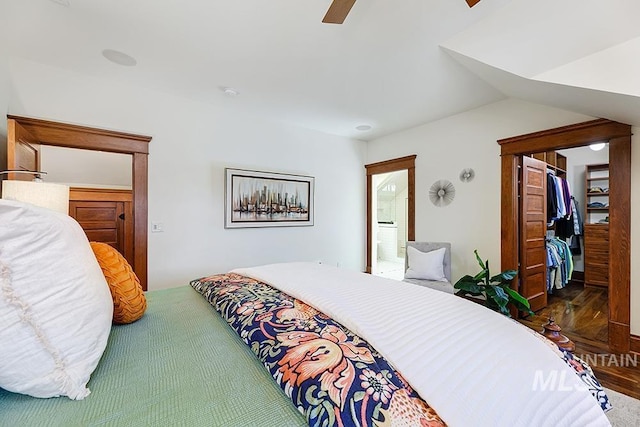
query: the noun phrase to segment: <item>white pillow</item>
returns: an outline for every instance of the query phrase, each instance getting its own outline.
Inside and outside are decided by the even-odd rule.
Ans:
[[[113,303],[108,286],[87,239],[79,224],[68,215],[17,201],[0,200],[0,388],[41,398],[60,396],[81,400],[91,392],[85,387],[106,346],[112,319]]]
[[[412,279],[418,279],[447,282],[448,281],[444,273],[444,257],[446,249],[444,248],[437,249],[429,252],[422,252],[413,247],[407,246],[408,268],[405,273],[405,278]]]

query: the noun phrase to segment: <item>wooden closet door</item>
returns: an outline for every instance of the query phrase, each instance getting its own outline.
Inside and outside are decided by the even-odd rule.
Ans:
[[[547,189],[546,170],[546,163],[532,158],[524,156],[522,160],[522,174],[520,188],[520,288],[519,292],[528,300],[533,311],[546,307],[547,303],[546,238],[546,193]]]
[[[70,201],[69,210],[69,215],[76,219],[83,229],[90,241],[100,242],[109,244],[121,253],[131,265],[133,260],[132,239],[130,239],[132,218],[130,206],[131,202],[115,201]]]

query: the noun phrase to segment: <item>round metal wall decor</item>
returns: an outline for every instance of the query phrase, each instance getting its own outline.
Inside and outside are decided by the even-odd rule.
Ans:
[[[460,173],[459,177],[460,181],[467,183],[473,180],[475,176],[475,171],[471,168],[464,168]]]
[[[438,180],[430,187],[429,194],[429,199],[435,206],[442,207],[448,206],[453,200],[455,196],[455,188],[451,182],[447,180]]]

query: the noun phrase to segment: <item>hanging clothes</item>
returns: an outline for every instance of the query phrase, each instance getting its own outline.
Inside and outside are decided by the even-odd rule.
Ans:
[[[547,223],[552,224],[555,217],[557,217],[558,208],[556,194],[556,188],[553,174],[547,172],[547,198],[546,196],[547,204]]]
[[[554,289],[560,289],[566,286],[571,279],[574,267],[572,257],[571,250],[568,244],[564,240],[556,238],[551,238],[546,240],[547,261],[547,292],[552,293]]]
[[[562,178],[557,178],[559,179],[563,189],[563,194],[564,198],[563,201],[565,205],[567,211],[565,216],[570,217],[572,214],[571,205],[571,201],[572,197],[570,188],[569,184],[567,180]]]
[[[573,236],[571,236],[570,245],[571,253],[574,255],[581,255],[582,253],[581,249],[580,236],[583,235],[583,224],[578,207],[578,203],[572,195],[571,198],[572,213],[573,231]]]
[[[572,216],[574,228],[574,236],[581,236],[583,233],[583,223],[579,212],[577,200],[571,195],[572,209]]]
[[[575,200],[571,194],[571,189],[567,180],[559,177],[548,170],[547,175],[547,218],[549,226],[555,222],[553,233],[555,237],[546,239],[547,265],[547,292],[552,293],[554,289],[559,289],[565,287],[571,279],[574,267],[572,256],[581,252],[578,236],[582,234],[582,226]],[[571,238],[573,249],[566,241]]]
[[[564,188],[562,184],[561,179],[556,176],[552,176],[553,178],[554,184],[556,188],[556,196],[558,208],[555,219],[559,219],[564,218],[567,214],[567,209],[565,203]]]
[[[572,199],[570,185],[566,179],[558,177],[552,173],[548,172],[547,175],[547,221],[550,225],[555,220],[567,219],[568,220],[572,218]],[[574,233],[572,231],[567,237],[568,237]]]
[[[570,244],[570,248],[572,255],[580,255],[582,254],[581,247],[580,236],[575,234],[571,237]]]
[[[560,238],[564,240],[571,238],[575,235],[576,228],[575,223],[576,217],[575,213],[576,211],[574,203],[575,199],[572,196],[568,199],[570,216],[566,216],[557,220],[555,228],[555,236]]]

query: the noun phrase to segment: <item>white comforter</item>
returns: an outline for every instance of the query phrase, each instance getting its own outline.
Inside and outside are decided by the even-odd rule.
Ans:
[[[571,368],[546,344],[520,325],[501,315],[459,297],[410,284],[313,263],[286,263],[239,269],[233,272],[260,280],[315,307],[365,339],[389,361],[450,426],[606,426],[610,424],[597,402]]]

